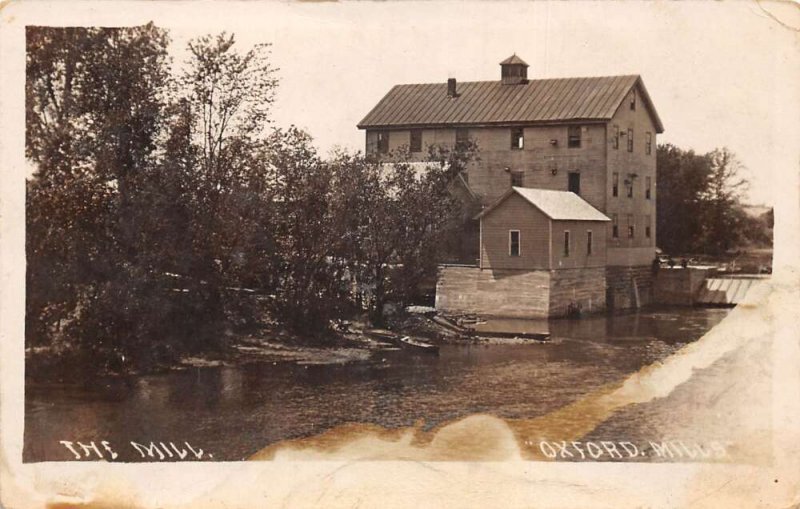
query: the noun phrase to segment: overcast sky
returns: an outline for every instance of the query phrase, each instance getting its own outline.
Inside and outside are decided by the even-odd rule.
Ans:
[[[295,124],[309,131],[325,153],[335,146],[363,150],[364,134],[355,126],[395,83],[444,82],[450,76],[462,81],[499,79],[499,62],[515,52],[529,64],[529,78],[641,74],[666,129],[658,140],[702,152],[725,145],[735,152],[749,170],[752,203],[769,203],[787,171],[797,173],[800,64],[797,34],[768,15],[777,15],[783,23],[800,26],[800,10],[767,2],[548,2],[519,2],[259,3],[255,2],[177,3],[145,3],[129,9],[94,9],[93,24],[143,23],[150,20],[170,30],[177,58],[193,36],[225,30],[236,34],[241,50],[259,42],[270,42],[280,82],[273,118],[279,126]],[[70,23],[69,16],[61,16],[61,24]],[[85,25],[86,15],[74,14]]]

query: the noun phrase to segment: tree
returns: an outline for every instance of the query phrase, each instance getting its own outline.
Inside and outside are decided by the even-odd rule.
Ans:
[[[718,149],[703,155],[667,144],[658,146],[657,155],[658,175],[657,230],[659,247],[671,253],[697,253],[720,254],[735,246],[745,238],[748,229],[746,215],[742,208],[742,194],[748,185],[740,175],[742,167],[732,152],[726,148]]]
[[[744,227],[746,220],[746,215],[742,209],[741,204],[742,193],[747,189],[748,183],[740,175],[742,165],[728,148],[720,148],[707,154],[709,164],[707,184],[701,195],[705,208],[703,216],[702,243],[711,253],[722,253],[741,242],[745,237]]]
[[[317,336],[328,331],[331,318],[341,315],[349,297],[345,283],[345,265],[342,260],[340,245],[342,241],[340,219],[332,210],[331,199],[333,181],[331,165],[321,159],[312,145],[310,135],[292,126],[286,130],[276,129],[267,141],[265,155],[269,170],[268,184],[270,189],[272,217],[270,235],[275,241],[275,266],[278,278],[273,307],[277,317],[295,332]]]
[[[92,335],[81,333],[97,308],[105,288],[125,286],[137,277],[130,261],[137,258],[136,218],[131,205],[135,192],[132,184],[150,163],[161,120],[162,94],[168,71],[166,32],[151,25],[127,28],[65,28],[28,27],[26,34],[26,153],[36,170],[27,184],[27,339],[30,344],[50,342],[55,338],[90,342],[87,349],[95,353],[112,350],[108,340],[123,344],[130,335],[100,334],[104,342],[92,342]],[[111,307],[123,313],[123,305]]]
[[[398,216],[401,227],[401,235],[395,250],[398,265],[391,278],[394,297],[404,306],[419,297],[420,288],[427,282],[435,281],[439,262],[450,254],[452,237],[464,235],[464,221],[471,221],[477,211],[457,193],[454,187],[460,175],[477,156],[477,146],[472,141],[459,144],[453,149],[438,145],[429,146],[426,171],[420,175],[410,171],[407,164],[398,165],[398,172],[393,175],[393,185],[398,191]]]
[[[345,260],[358,289],[360,300],[366,302],[372,322],[378,326],[384,323],[384,304],[391,299],[403,305],[417,296],[421,283],[435,276],[437,264],[443,252],[447,233],[459,225],[463,206],[452,193],[452,182],[474,155],[474,147],[460,147],[456,151],[432,146],[425,162],[411,164],[408,152],[401,150],[382,160],[341,153],[334,160],[334,209],[338,224],[343,228],[341,246]]]
[[[657,210],[657,244],[666,251],[672,253],[690,253],[695,247],[694,241],[699,237],[702,226],[702,193],[707,181],[707,158],[690,150],[683,150],[668,143],[657,147],[657,187],[658,191]]]
[[[187,68],[177,81],[172,95],[169,133],[163,154],[161,180],[172,183],[180,211],[178,228],[184,228],[182,248],[174,270],[185,279],[190,291],[201,296],[208,322],[222,324],[226,310],[233,313],[241,300],[232,295],[223,300],[225,289],[250,285],[267,286],[272,239],[265,225],[269,223],[267,167],[263,161],[265,148],[263,137],[278,81],[270,61],[269,45],[260,44],[245,52],[236,51],[234,36],[223,33],[216,36],[206,36],[190,41]],[[211,329],[205,338],[221,338],[219,331]]]

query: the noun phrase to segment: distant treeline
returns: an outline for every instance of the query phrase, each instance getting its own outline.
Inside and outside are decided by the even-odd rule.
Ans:
[[[266,316],[298,334],[325,338],[333,320],[366,310],[376,325],[382,323],[385,301],[409,302],[422,281],[435,275],[436,263],[450,233],[461,222],[461,208],[447,188],[475,150],[430,149],[428,171],[419,172],[399,153],[393,166],[382,165],[358,153],[337,152],[324,159],[316,151],[309,135],[295,128],[271,129],[270,111],[279,82],[266,44],[241,52],[230,35],[206,36],[189,42],[189,60],[177,71],[168,55],[169,33],[151,25],[129,28],[27,28],[26,152],[36,171],[27,183],[27,272],[26,345],[74,356],[99,369],[145,369],[172,362],[185,353],[223,348],[227,330],[233,325],[246,326]]]
[[[733,153],[727,148],[716,149],[706,154],[697,154],[691,150],[685,150],[669,144],[657,146],[657,245],[667,253],[721,255],[730,250],[750,246],[763,247],[772,245],[773,214],[771,210],[760,217],[753,217],[746,212],[746,207],[742,200],[749,183],[740,175],[742,166]]]

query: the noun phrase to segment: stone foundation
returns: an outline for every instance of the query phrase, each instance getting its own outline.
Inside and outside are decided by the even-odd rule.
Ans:
[[[549,315],[553,317],[567,315],[571,305],[576,306],[583,313],[591,313],[606,310],[606,282],[605,267],[592,267],[588,268],[562,269],[551,271],[549,307]]]
[[[651,266],[611,266],[605,267],[606,288],[606,305],[609,310],[621,310],[647,306],[653,302],[653,275]],[[638,307],[637,304],[637,293],[638,295]]]
[[[605,309],[605,273],[603,267],[553,270],[517,270],[481,269],[476,267],[454,266],[442,266],[439,270],[436,293],[436,310],[449,314],[477,314],[483,316],[525,318],[543,318],[566,315],[571,304],[579,307],[582,312],[593,312]]]
[[[662,267],[655,278],[654,291],[654,300],[660,304],[675,305],[694,305],[698,295],[707,277],[713,276],[717,271],[711,267],[701,267],[675,268],[671,269]]]
[[[547,317],[548,308],[549,284],[549,271],[489,270],[482,270],[476,267],[452,266],[440,266],[438,275],[436,293],[436,309],[442,312],[452,314],[478,314],[484,316],[531,318]]]

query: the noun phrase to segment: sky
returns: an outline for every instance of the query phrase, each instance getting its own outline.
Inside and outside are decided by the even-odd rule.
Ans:
[[[90,23],[85,15],[75,15],[81,24],[135,24],[151,21],[170,30],[176,62],[185,57],[186,43],[193,37],[225,30],[234,33],[242,51],[257,43],[270,43],[280,82],[272,115],[276,126],[296,125],[308,131],[323,154],[335,147],[364,150],[364,133],[355,126],[393,85],[401,83],[444,82],[452,76],[460,81],[499,80],[499,62],[515,52],[529,64],[528,78],[538,78],[641,74],[666,130],[657,140],[702,153],[725,145],[737,154],[751,183],[748,200],[754,204],[770,204],[787,171],[797,173],[800,107],[800,40],[790,26],[800,26],[800,10],[785,4],[765,2],[641,2],[637,1],[591,2],[427,2],[406,1],[381,3],[192,2],[140,3],[129,9],[93,9]]]

